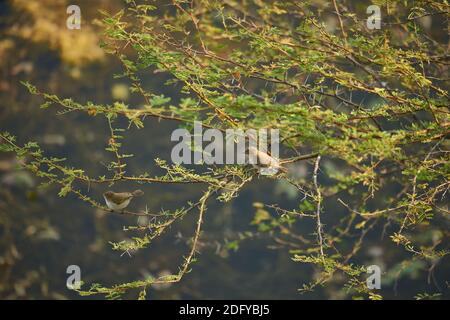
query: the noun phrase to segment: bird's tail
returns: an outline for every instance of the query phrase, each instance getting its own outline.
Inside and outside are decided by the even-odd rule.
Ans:
[[[140,189],[136,190],[132,192],[133,197],[136,197],[141,196],[145,193],[141,190]]]
[[[288,173],[288,169],[285,167],[280,165],[280,166],[277,167],[277,169],[278,169],[284,173]]]

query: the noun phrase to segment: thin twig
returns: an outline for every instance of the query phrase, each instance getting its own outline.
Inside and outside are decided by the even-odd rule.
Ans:
[[[344,40],[347,45],[347,36],[344,27],[340,12],[339,11],[337,4],[335,0],[332,0],[337,16],[339,21],[340,27],[342,34]]]
[[[320,215],[321,207],[322,197],[320,189],[318,185],[317,178],[319,168],[319,164],[321,157],[322,156],[318,155],[315,162],[313,178],[315,188],[316,192],[317,202],[316,212],[317,228],[317,235],[319,243],[321,256],[324,260],[323,240],[321,219]]]

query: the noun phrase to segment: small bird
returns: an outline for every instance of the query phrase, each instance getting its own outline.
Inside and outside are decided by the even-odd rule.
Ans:
[[[141,190],[136,190],[132,192],[127,192],[117,193],[112,191],[108,191],[103,194],[106,204],[108,208],[114,211],[119,211],[125,209],[129,204],[131,200],[135,197],[141,196],[145,193]]]
[[[248,147],[249,156],[256,160],[256,163],[252,164],[255,168],[257,168],[261,174],[266,175],[271,175],[276,174],[279,170],[285,173],[288,171],[285,167],[281,166],[279,161],[273,157],[269,155],[269,154],[259,150],[253,146]]]

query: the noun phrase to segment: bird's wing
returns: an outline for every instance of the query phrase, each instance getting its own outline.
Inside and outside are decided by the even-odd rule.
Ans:
[[[110,200],[116,204],[120,204],[129,199],[133,197],[134,196],[130,193],[128,192],[124,192],[122,193],[116,193],[112,196]]]
[[[261,166],[270,166],[274,163],[272,162],[276,162],[276,160],[267,154],[261,151],[258,151],[258,161]]]

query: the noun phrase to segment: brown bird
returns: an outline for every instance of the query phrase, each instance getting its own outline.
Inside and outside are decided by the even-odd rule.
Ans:
[[[129,204],[131,200],[135,197],[141,196],[145,193],[144,192],[140,190],[136,190],[132,192],[125,192],[117,193],[112,191],[108,191],[103,194],[106,204],[108,208],[114,211],[117,211],[125,209]]]
[[[267,175],[271,175],[276,174],[279,170],[285,173],[288,172],[286,168],[282,166],[278,160],[271,156],[269,154],[259,150],[253,146],[248,147],[249,156],[256,160],[256,163],[251,165],[258,169],[260,173]]]

